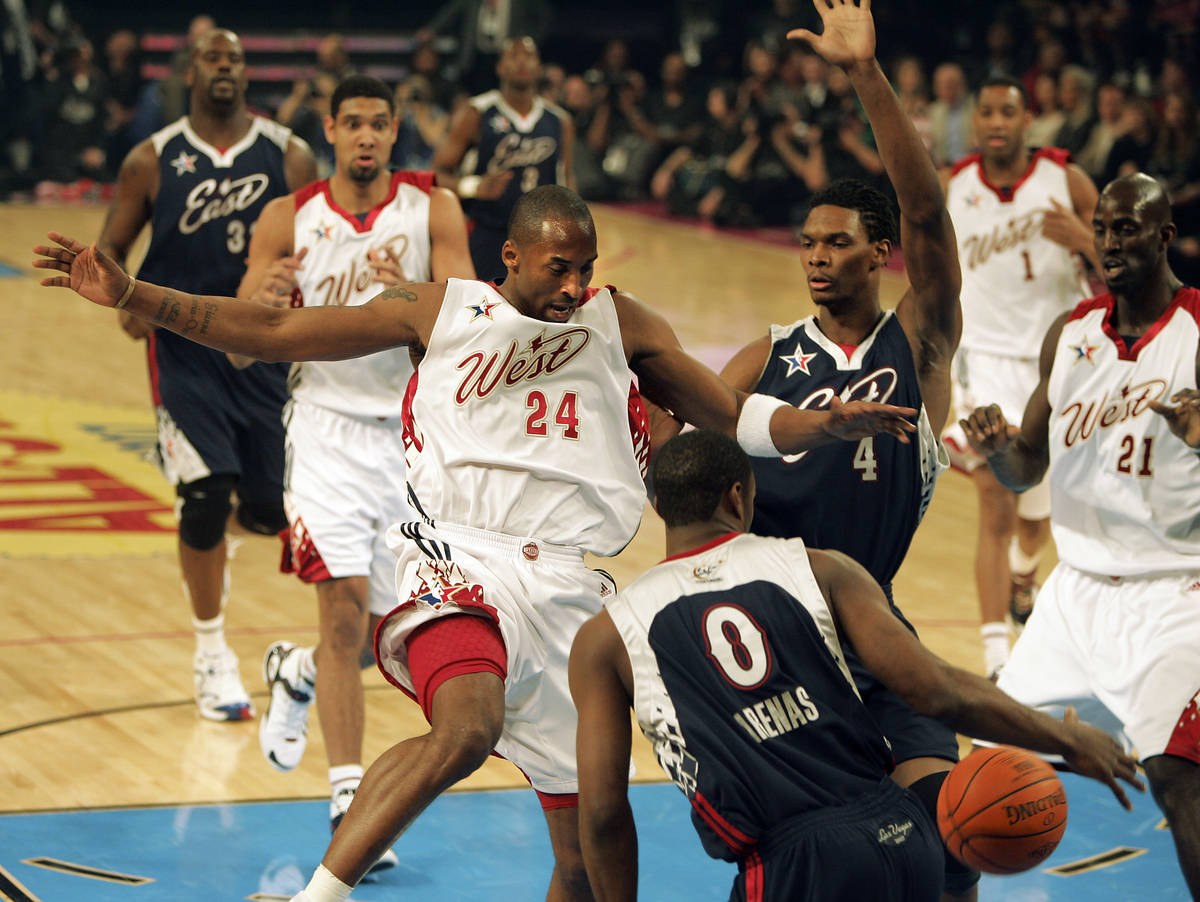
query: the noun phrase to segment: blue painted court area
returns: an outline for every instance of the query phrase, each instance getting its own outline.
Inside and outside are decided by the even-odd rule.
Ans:
[[[311,801],[12,815],[0,817],[0,867],[25,890],[8,885],[0,871],[0,898],[16,902],[76,902],[193,902],[240,899],[285,900],[302,888],[325,850],[328,806],[326,801]],[[350,898],[359,902],[418,899],[452,902],[503,902],[543,899],[550,869],[550,851],[541,811],[532,792],[453,793],[438,799],[396,846],[402,865],[359,887]],[[1089,902],[1184,902],[1188,897],[1177,867],[1169,832],[1155,828],[1162,819],[1149,796],[1138,797],[1134,814],[1124,813],[1101,785],[1069,775],[1063,777],[1071,807],[1066,837],[1044,868],[1059,867],[1122,847],[1146,851],[1065,877],[1039,870],[1010,878],[985,878],[980,895],[982,902],[1036,902],[1085,899]],[[704,856],[689,822],[687,806],[673,785],[637,785],[631,791],[640,839],[641,898],[658,902],[690,902],[727,899],[735,868]],[[93,874],[62,871],[25,862],[41,858],[91,870]],[[146,878],[154,882],[132,883],[124,878]]]
[[[4,262],[0,261],[0,278],[9,278],[16,277],[22,274],[21,270]]]

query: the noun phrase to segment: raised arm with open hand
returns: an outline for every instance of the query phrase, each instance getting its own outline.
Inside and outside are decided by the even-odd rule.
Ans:
[[[806,29],[795,29],[788,32],[787,38],[805,40],[830,64],[846,68],[856,62],[868,61],[874,58],[876,42],[873,20],[870,10],[870,0],[860,0],[857,4],[852,0],[814,0],[814,5],[823,22],[824,29],[820,36]]]
[[[67,275],[47,277],[40,282],[43,286],[69,288],[92,302],[104,307],[118,307],[123,297],[126,301],[135,281],[114,260],[98,250],[95,245],[87,246],[76,240],[56,232],[49,232],[47,237],[58,246],[37,245],[33,250],[40,257],[32,262],[35,268],[56,270]]]
[[[1192,389],[1184,389],[1175,393],[1170,400],[1174,406],[1157,401],[1148,402],[1150,409],[1166,419],[1170,430],[1194,450],[1200,450],[1200,390]]]

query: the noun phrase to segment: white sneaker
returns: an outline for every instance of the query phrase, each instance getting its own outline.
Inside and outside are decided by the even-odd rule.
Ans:
[[[196,652],[193,659],[195,698],[199,713],[207,719],[217,721],[239,721],[251,719],[254,715],[254,708],[240,678],[237,657],[231,649],[225,648],[222,652],[208,654]]]
[[[331,835],[338,828],[355,795],[356,788],[346,788],[338,791],[331,801],[330,808],[330,825]],[[399,862],[398,856],[393,849],[387,848],[367,871],[368,876],[397,866]]]
[[[281,641],[270,645],[264,657],[263,672],[270,696],[267,712],[261,719],[259,730],[260,747],[265,758],[279,771],[288,772],[298,765],[306,749],[308,711],[315,694],[315,685],[300,674],[300,649],[293,643]]]

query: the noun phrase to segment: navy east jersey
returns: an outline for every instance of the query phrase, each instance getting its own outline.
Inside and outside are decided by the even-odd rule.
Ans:
[[[507,103],[497,89],[471,98],[471,104],[481,113],[480,132],[473,174],[484,175],[513,170],[513,176],[500,198],[488,201],[470,201],[464,204],[465,211],[480,228],[506,231],[509,216],[518,198],[539,185],[559,183],[564,111],[536,97],[529,116],[522,116]]]
[[[786,458],[753,458],[757,490],[752,531],[761,535],[803,539],[810,547],[835,549],[850,555],[887,588],[898,569],[928,505],[937,475],[947,462],[924,409],[909,341],[893,312],[887,310],[869,336],[849,354],[822,333],[812,315],[788,326],[771,326],[772,348],[755,391],[782,399],[802,409],[826,409],[835,395],[843,401],[862,400],[911,407],[920,411],[917,433],[907,445],[888,435],[878,435],[855,442],[839,442]]]
[[[150,137],[158,157],[160,183],[152,214],[150,245],[137,277],[183,292],[234,297],[244,272],[251,231],[266,203],[288,193],[283,158],[291,137],[291,130],[256,115],[247,134],[232,147],[221,150],[198,138],[185,116]],[[182,416],[180,408],[189,403],[187,387],[172,385],[171,374],[233,383],[261,392],[280,407],[286,398],[287,364],[258,364],[240,372],[234,371],[222,353],[197,344],[165,329],[157,329],[149,343],[155,401]]]
[[[848,671],[831,614],[811,572],[803,542],[732,533],[689,554],[669,559],[645,573],[606,605],[629,654],[634,680],[634,710],[643,732],[652,743],[661,766],[692,803],[692,820],[709,855],[734,860],[742,857],[773,828],[810,811],[842,805],[874,792],[893,765],[890,749],[862,703]]]

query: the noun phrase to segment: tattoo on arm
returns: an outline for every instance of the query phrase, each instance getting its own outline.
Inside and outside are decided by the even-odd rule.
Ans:
[[[380,297],[382,299],[389,299],[398,297],[409,302],[415,302],[419,299],[416,293],[402,286],[391,286],[383,291]]]
[[[181,309],[181,305],[173,293],[167,293],[163,298],[158,311],[153,318],[154,322],[159,325],[168,325],[178,318]]]

